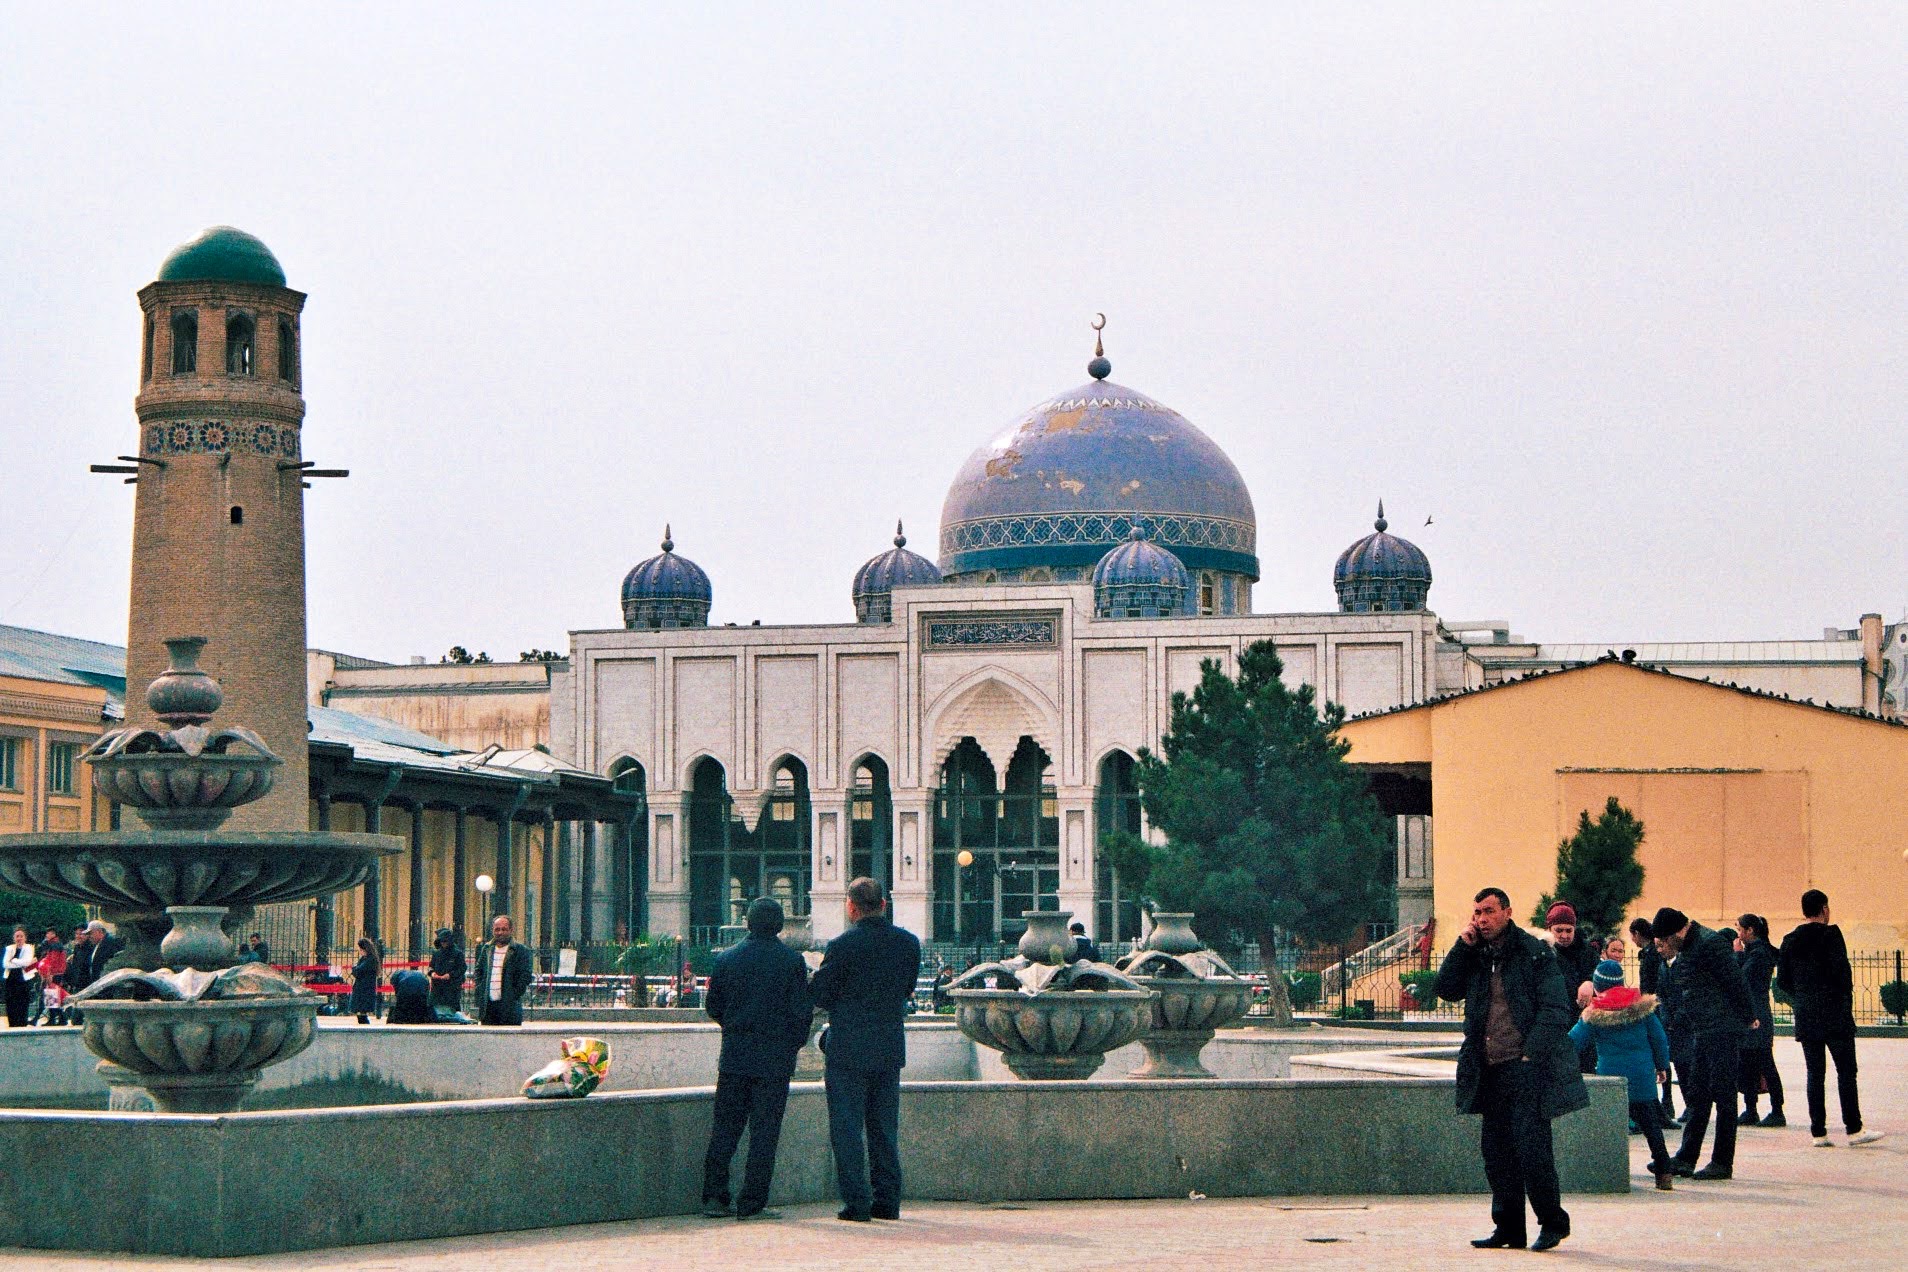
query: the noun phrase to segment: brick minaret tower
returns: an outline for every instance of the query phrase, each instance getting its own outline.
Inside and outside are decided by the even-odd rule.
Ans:
[[[303,417],[299,323],[305,294],[287,288],[283,269],[263,242],[231,227],[216,227],[173,252],[138,297],[144,313],[141,382],[136,407],[140,427],[128,640],[128,718],[148,722],[144,688],[167,664],[163,638],[196,635],[208,638],[201,665],[222,683],[226,701],[217,722],[251,727],[285,762],[268,797],[236,810],[227,827],[239,830],[302,830],[308,827],[308,750],[306,712],[306,609],[301,432]]]

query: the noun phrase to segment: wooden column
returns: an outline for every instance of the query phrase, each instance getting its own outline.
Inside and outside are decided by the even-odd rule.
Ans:
[[[455,810],[453,855],[452,926],[459,940],[468,947],[469,935],[466,930],[467,914],[466,900],[470,882],[467,876],[466,824],[467,810],[460,807]]]
[[[596,823],[586,821],[583,825],[581,853],[581,904],[578,940],[580,946],[592,945],[597,937],[594,928],[594,899],[596,887],[596,854],[597,846]]]
[[[422,805],[414,805],[411,810],[412,824],[410,843],[408,891],[408,925],[410,936],[411,959],[428,958],[431,944],[426,927],[424,896],[425,885],[424,838],[425,811]]]

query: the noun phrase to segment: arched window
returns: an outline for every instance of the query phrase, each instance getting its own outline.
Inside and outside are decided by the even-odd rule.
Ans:
[[[230,314],[226,324],[226,370],[228,374],[250,376],[254,374],[255,323],[246,314]]]
[[[150,380],[152,373],[152,369],[154,345],[154,324],[151,316],[147,315],[144,325],[144,332],[142,362],[142,382]]]
[[[180,310],[172,315],[170,322],[172,344],[171,353],[171,373],[176,374],[188,374],[196,371],[196,358],[198,334],[197,312],[193,310]]]
[[[1216,582],[1214,574],[1208,571],[1200,573],[1198,593],[1198,612],[1201,616],[1215,614],[1216,596]]]
[[[1032,583],[1045,583],[1054,581],[1053,571],[1046,567],[1032,567],[1025,573],[1024,581]]]
[[[1025,929],[1025,911],[1058,909],[1059,872],[1057,798],[1049,777],[1050,759],[1032,738],[1022,736],[1002,782],[997,786],[993,764],[972,738],[964,738],[943,765],[941,786],[935,802],[933,877],[934,934],[937,939],[981,942],[1016,940]],[[971,856],[967,866],[959,864],[962,852]]]
[[[278,375],[281,380],[294,385],[298,382],[298,363],[297,334],[289,319],[282,317],[277,322],[278,344]]]
[[[1142,826],[1135,759],[1121,750],[1110,753],[1100,764],[1096,797],[1096,826],[1098,849],[1096,853],[1095,924],[1093,935],[1104,946],[1134,939],[1139,935],[1139,914],[1137,898],[1125,891],[1104,847],[1108,836],[1118,834],[1140,835]]]
[[[848,864],[848,878],[870,877],[888,887],[891,881],[892,833],[893,821],[891,791],[888,768],[879,757],[868,756],[855,768],[850,798],[850,858]]]

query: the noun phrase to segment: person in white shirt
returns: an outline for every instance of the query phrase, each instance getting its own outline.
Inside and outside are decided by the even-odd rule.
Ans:
[[[37,974],[35,967],[37,956],[24,928],[16,928],[4,956],[4,991],[8,1028],[21,1028],[28,1025],[32,983]]]
[[[529,948],[513,941],[513,922],[508,915],[498,915],[492,922],[492,941],[475,961],[480,985],[480,1023],[484,1025],[521,1025],[523,1021],[521,1002],[533,979],[532,960]]]

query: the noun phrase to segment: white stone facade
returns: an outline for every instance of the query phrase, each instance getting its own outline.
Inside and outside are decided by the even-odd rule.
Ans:
[[[731,820],[752,835],[767,823],[775,771],[792,756],[807,776],[808,898],[818,937],[841,930],[857,766],[872,755],[885,765],[891,795],[881,829],[897,921],[934,939],[950,940],[945,880],[937,926],[933,853],[942,764],[969,737],[1003,780],[1022,738],[1031,738],[1049,760],[1038,814],[1056,827],[1057,884],[1035,887],[1094,927],[1098,775],[1108,754],[1158,746],[1175,692],[1190,692],[1209,657],[1231,672],[1242,647],[1263,639],[1276,641],[1289,684],[1308,683],[1357,714],[1462,688],[1461,669],[1431,612],[1330,613],[1095,620],[1092,586],[1073,582],[907,587],[894,592],[890,624],[573,631],[570,663],[551,681],[551,745],[557,756],[605,775],[639,765],[648,795],[648,915],[650,932],[691,934],[691,791],[699,764],[717,762],[735,808]],[[955,907],[971,907],[975,898],[955,894]]]

